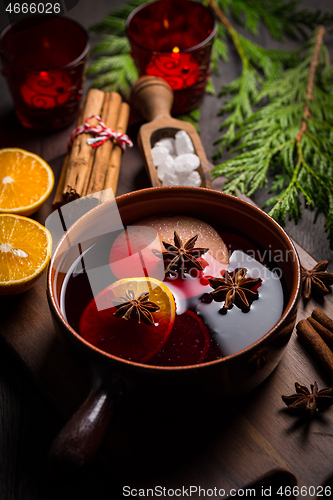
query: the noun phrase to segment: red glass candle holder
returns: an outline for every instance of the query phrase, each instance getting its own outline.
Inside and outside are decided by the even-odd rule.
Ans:
[[[76,22],[68,18],[49,15],[39,15],[22,19],[4,29],[0,38],[1,55],[3,72],[5,76],[16,107],[16,114],[21,124],[35,130],[53,130],[65,127],[75,120],[83,92],[83,85],[89,49],[88,33]]]
[[[127,34],[131,47],[132,55],[140,75],[151,75],[158,76],[166,80],[174,91],[174,102],[173,109],[174,113],[186,112],[196,108],[200,103],[203,97],[209,72],[210,59],[213,40],[217,30],[217,22],[209,9],[191,0],[157,0],[141,6],[134,10],[128,18],[126,26]]]

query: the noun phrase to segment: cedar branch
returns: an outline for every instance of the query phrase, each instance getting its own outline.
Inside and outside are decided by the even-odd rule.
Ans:
[[[258,81],[262,84],[262,81],[256,70],[252,66],[246,56],[240,40],[239,36],[237,32],[223,12],[214,0],[208,0],[208,4],[215,13],[223,25],[227,30],[233,41],[239,56],[244,66],[249,68],[255,75]]]
[[[325,33],[325,29],[323,25],[319,26],[317,33],[315,45],[312,56],[310,64],[308,81],[307,86],[307,100],[310,101],[313,99],[313,94],[314,80],[316,71],[319,61],[319,55],[321,47],[323,43],[323,38]],[[303,136],[307,129],[307,124],[306,120],[310,115],[309,107],[307,103],[305,103],[302,123],[296,139],[299,144]]]
[[[309,77],[308,81],[307,92],[307,98],[312,101],[313,98],[313,90],[315,74],[316,70],[319,60],[319,55],[325,32],[324,26],[319,26],[316,37],[316,41],[310,65]]]
[[[244,65],[245,66],[249,66],[249,62],[245,54],[242,46],[240,40],[239,36],[237,32],[233,27],[228,19],[220,8],[214,0],[208,0],[208,3],[220,21],[225,27],[230,35],[232,39],[236,49]]]

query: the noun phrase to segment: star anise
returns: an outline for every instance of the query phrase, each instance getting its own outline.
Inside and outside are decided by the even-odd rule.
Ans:
[[[323,410],[333,404],[333,386],[322,389],[318,392],[318,387],[316,381],[311,387],[311,393],[307,387],[303,386],[296,382],[295,384],[296,394],[288,396],[282,396],[282,399],[288,407],[288,409],[297,413],[308,413],[312,415],[317,411]]]
[[[327,287],[333,284],[333,274],[327,272],[328,262],[327,260],[323,260],[316,264],[312,269],[308,270],[301,265],[301,275],[303,286],[303,294],[304,298],[309,299],[311,295],[312,289],[317,293],[321,295],[324,295],[330,291]]]
[[[163,244],[166,249],[166,252],[163,252],[163,258],[168,264],[165,273],[167,273],[172,270],[179,268],[183,270],[188,266],[193,266],[200,270],[203,270],[203,267],[197,259],[202,255],[208,251],[208,248],[194,248],[198,235],[191,238],[183,244],[183,242],[175,230],[174,233],[174,245],[163,241]]]
[[[126,297],[120,297],[115,300],[119,304],[114,304],[117,309],[113,316],[124,318],[122,319],[128,320],[132,315],[139,324],[142,320],[145,324],[154,324],[154,319],[151,312],[156,312],[161,308],[156,304],[148,300],[149,296],[149,292],[142,292],[136,300],[135,295],[131,289],[126,292]]]
[[[227,310],[231,308],[233,304],[243,310],[248,310],[252,302],[258,298],[258,292],[252,289],[262,282],[260,278],[245,278],[247,270],[245,268],[241,268],[236,271],[233,278],[226,270],[224,277],[220,278],[210,278],[209,282],[214,289],[214,291],[210,292],[215,300],[225,300],[224,309]]]

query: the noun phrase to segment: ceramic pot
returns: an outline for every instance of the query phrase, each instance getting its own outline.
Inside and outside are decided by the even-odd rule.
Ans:
[[[291,240],[278,223],[257,207],[247,202],[226,194],[203,188],[169,187],[161,188],[157,187],[142,190],[120,196],[116,200],[122,223],[128,225],[149,216],[160,214],[181,214],[199,218],[219,229],[239,233],[252,241],[262,249],[270,249],[272,255],[278,255],[284,290],[284,310],[278,322],[260,339],[243,350],[218,360],[190,366],[172,367],[151,366],[121,359],[102,351],[88,343],[67,323],[60,306],[60,293],[66,270],[60,264],[66,260],[72,262],[89,244],[86,234],[104,234],[110,226],[111,202],[106,202],[88,212],[76,222],[59,242],[49,266],[47,281],[47,293],[49,305],[57,330],[68,339],[77,354],[83,357],[94,373],[92,394],[65,427],[54,443],[51,452],[53,460],[77,465],[86,463],[93,457],[102,441],[112,413],[114,400],[137,386],[149,390],[157,384],[173,384],[178,387],[188,388],[195,387],[199,390],[212,392],[223,397],[236,396],[251,391],[267,378],[277,365],[290,338],[295,323],[297,303],[300,293],[300,266],[297,253]],[[67,248],[71,241],[71,250]]]

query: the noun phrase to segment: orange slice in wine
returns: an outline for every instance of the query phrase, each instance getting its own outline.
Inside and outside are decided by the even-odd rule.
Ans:
[[[144,363],[154,356],[164,345],[170,334],[175,320],[176,308],[173,296],[169,289],[161,282],[153,278],[146,278],[140,278],[122,279],[112,284],[97,295],[87,306],[80,317],[79,332],[84,339],[96,347],[115,356],[132,361]],[[152,313],[154,324],[138,323],[133,316],[126,319],[115,316],[117,300],[129,293],[137,299],[141,294],[149,292],[148,300],[159,306],[159,310]]]

